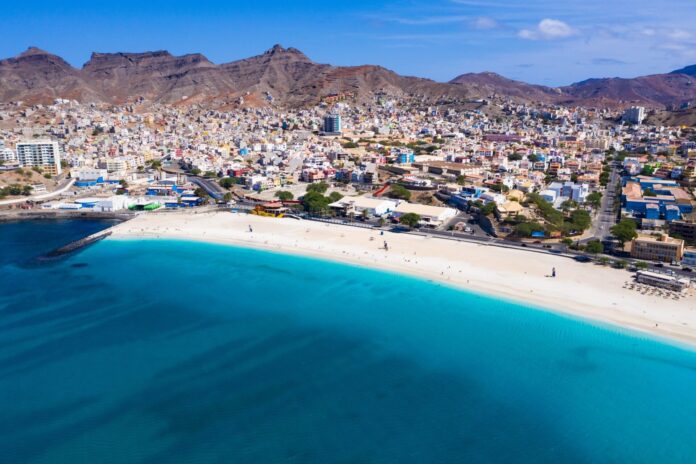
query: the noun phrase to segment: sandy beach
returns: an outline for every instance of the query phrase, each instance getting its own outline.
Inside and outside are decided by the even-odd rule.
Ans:
[[[677,300],[653,295],[645,295],[625,287],[625,283],[632,280],[632,274],[627,271],[608,268],[589,263],[582,263],[560,256],[436,238],[379,231],[293,219],[278,219],[226,212],[197,212],[182,211],[139,215],[134,219],[116,226],[110,239],[127,239],[166,238],[226,244],[308,256],[402,273],[493,296],[517,301],[583,318],[619,326],[684,343],[696,348],[696,297],[691,293]],[[550,275],[553,267],[558,274],[554,279]],[[383,249],[386,240],[389,250]]]

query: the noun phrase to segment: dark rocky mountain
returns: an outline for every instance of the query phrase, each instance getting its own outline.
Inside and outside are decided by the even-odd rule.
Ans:
[[[4,102],[8,101],[23,100],[37,101],[50,100],[60,97],[89,100],[98,98],[87,83],[83,80],[79,72],[61,58],[34,47],[32,47],[16,57],[0,61],[0,100]]]
[[[208,101],[222,105],[243,97],[248,101],[267,104],[270,100],[282,105],[296,106],[316,103],[325,97],[338,94],[349,94],[358,99],[366,99],[379,92],[395,96],[417,95],[432,100],[443,98],[465,98],[468,93],[466,89],[413,77],[404,77],[379,66],[338,67],[314,62],[297,49],[277,45],[260,55],[220,65],[214,64],[200,54],[174,56],[165,51],[138,53],[93,53],[89,61],[80,69],[74,68],[57,56],[33,48],[15,58],[0,61],[1,100],[6,101],[47,102],[59,97],[91,102],[120,103],[139,98],[154,102],[171,103]]]
[[[671,72],[670,74],[684,74],[692,76],[696,76],[696,65],[691,65]]]
[[[659,74],[627,79],[618,78],[590,79],[561,88],[563,94],[568,96],[570,101],[576,104],[594,104],[603,102],[621,105],[636,104],[658,107],[679,104],[690,101],[696,101],[696,77],[680,74]]]
[[[428,102],[462,102],[469,99],[494,95],[526,101],[539,101],[552,103],[612,106],[638,104],[660,107],[696,100],[696,77],[689,74],[694,66],[673,73],[626,79],[592,79],[560,88],[552,88],[511,80],[493,73],[464,74],[447,83],[439,83],[428,79],[402,76],[380,66],[338,66],[316,63],[296,49],[277,45],[260,55],[216,66],[201,54],[175,56],[165,51],[138,53],[94,53],[81,69],[76,69],[59,57],[33,47],[16,57],[0,61],[0,101],[49,102],[59,97],[88,102],[121,103],[141,98],[147,101],[170,104],[200,102],[221,106],[233,105],[243,97],[246,104],[299,106],[314,104],[332,95],[347,95],[360,101],[367,101],[376,93],[397,97],[415,97]]]
[[[696,77],[678,73],[662,74],[630,78],[608,78],[590,79],[567,86],[556,88],[534,85],[508,79],[494,73],[464,74],[449,82],[466,85],[472,93],[507,96],[527,100],[558,103],[559,104],[614,107],[637,104],[655,107],[663,107],[696,100]]]
[[[93,53],[90,60],[84,65],[80,73],[90,85],[104,100],[116,102],[125,101],[135,96],[141,96],[147,100],[170,103],[180,100],[185,97],[202,95],[215,96],[233,92],[235,88],[234,82],[222,73],[219,68],[202,55],[192,54],[181,56],[174,56],[165,51],[142,53]]]
[[[532,100],[546,102],[556,101],[563,94],[559,89],[537,85],[528,84],[520,81],[511,80],[493,72],[484,72],[480,73],[471,73],[463,74],[450,81],[451,84],[455,84],[467,86],[473,92],[479,95],[492,95],[497,94],[503,96],[514,97],[525,100]]]

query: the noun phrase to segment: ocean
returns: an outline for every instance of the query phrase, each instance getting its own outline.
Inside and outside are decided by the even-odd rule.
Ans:
[[[96,220],[0,223],[0,461],[4,464],[157,463],[696,463],[696,352],[616,328],[573,319],[512,302],[469,293],[406,276],[306,258],[211,244],[170,241],[126,241],[107,239],[63,259],[41,262],[36,257],[68,242],[110,225]]]

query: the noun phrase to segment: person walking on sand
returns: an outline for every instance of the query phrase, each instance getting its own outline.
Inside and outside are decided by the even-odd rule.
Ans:
[[[253,233],[253,230],[251,225],[249,225],[248,228],[249,232],[252,233]]]
[[[556,276],[556,270],[554,266],[552,269],[552,277],[555,278]]]
[[[384,241],[384,247],[385,251],[388,251],[388,245],[386,241]]]

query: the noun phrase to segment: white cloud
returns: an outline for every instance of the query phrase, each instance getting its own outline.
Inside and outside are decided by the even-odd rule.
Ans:
[[[565,38],[576,35],[578,32],[566,23],[555,19],[545,18],[539,22],[535,29],[523,29],[519,31],[518,36],[525,39],[534,40],[547,40]]]
[[[690,39],[693,35],[689,32],[684,30],[679,29],[675,29],[668,33],[667,35],[670,39],[677,40],[686,40]]]
[[[491,18],[487,17],[480,17],[475,20],[473,24],[475,28],[481,30],[485,30],[494,29],[498,27],[499,25],[497,21]]]

